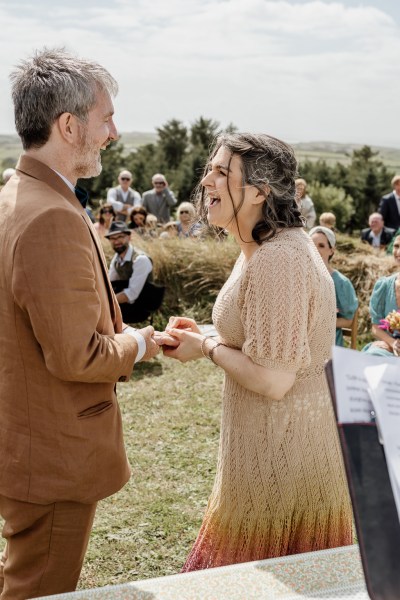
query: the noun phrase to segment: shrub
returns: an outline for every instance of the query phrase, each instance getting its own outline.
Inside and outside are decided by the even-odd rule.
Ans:
[[[324,212],[332,212],[335,214],[337,221],[337,227],[339,230],[344,229],[345,226],[354,212],[354,206],[353,199],[349,194],[348,196],[343,188],[336,187],[332,184],[324,185],[318,182],[308,185],[308,192],[313,201],[318,216]]]

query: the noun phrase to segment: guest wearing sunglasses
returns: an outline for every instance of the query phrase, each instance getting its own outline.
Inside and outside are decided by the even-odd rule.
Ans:
[[[127,170],[122,170],[118,177],[118,181],[119,185],[117,187],[109,189],[107,196],[107,202],[111,203],[116,213],[116,219],[120,221],[126,222],[127,218],[130,214],[134,206],[140,206],[142,201],[139,193],[131,187],[133,179],[132,173]]]
[[[177,210],[177,215],[178,219],[177,224],[178,236],[182,238],[186,237],[195,237],[199,236],[200,228],[199,224],[194,222],[196,217],[196,212],[194,207],[192,203],[188,202],[182,202],[179,206]]]
[[[145,192],[144,191],[142,203],[143,207],[150,213],[156,216],[159,223],[168,223],[171,219],[170,210],[176,205],[177,201],[172,191],[169,189],[167,181],[163,174],[157,173],[152,178],[153,189]]]

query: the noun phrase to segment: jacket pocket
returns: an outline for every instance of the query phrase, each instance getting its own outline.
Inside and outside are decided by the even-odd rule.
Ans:
[[[111,401],[105,401],[100,403],[93,406],[87,408],[81,411],[77,415],[79,419],[82,419],[91,417],[96,416],[104,412],[109,409],[114,405]]]

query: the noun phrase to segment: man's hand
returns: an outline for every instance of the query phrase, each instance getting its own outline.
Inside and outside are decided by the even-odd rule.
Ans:
[[[143,357],[140,362],[148,360],[156,356],[160,349],[160,346],[156,342],[153,337],[154,332],[154,328],[152,326],[148,326],[137,330],[144,338],[146,342],[146,351]]]

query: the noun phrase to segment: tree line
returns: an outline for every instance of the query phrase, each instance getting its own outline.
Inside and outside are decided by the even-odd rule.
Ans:
[[[87,180],[80,180],[80,185],[89,191],[91,198],[105,199],[108,188],[115,186],[119,171],[124,167],[132,172],[134,177],[134,187],[142,193],[151,187],[151,176],[159,171],[164,174],[180,201],[190,200],[194,189],[201,177],[211,144],[216,135],[222,131],[233,132],[238,129],[232,124],[222,130],[218,121],[200,117],[188,127],[181,120],[171,119],[157,129],[157,142],[140,146],[137,150],[127,152],[122,140],[111,144],[102,157],[103,170],[100,176]],[[314,202],[317,214],[330,210],[336,214],[338,230],[358,229],[367,226],[369,214],[377,209],[380,197],[390,190],[390,181],[394,173],[388,169],[379,157],[379,153],[366,144],[360,149],[352,151],[347,166],[339,162],[331,166],[323,158],[316,161],[307,159],[299,163],[299,175],[308,182],[308,192]]]

